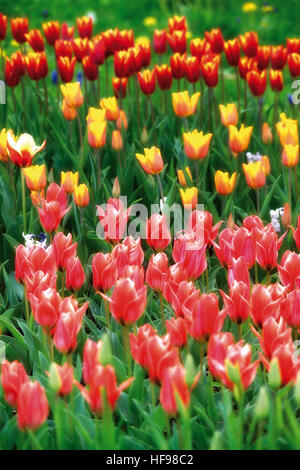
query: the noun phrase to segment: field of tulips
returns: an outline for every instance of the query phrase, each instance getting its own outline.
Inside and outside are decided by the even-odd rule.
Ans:
[[[190,30],[186,16],[172,15],[161,29],[153,29],[152,37],[134,35],[133,29],[96,30],[92,16],[77,17],[73,25],[53,20],[42,21],[38,28],[31,28],[31,19],[0,14],[0,74],[0,243],[0,448],[7,450],[204,450],[300,450],[300,224],[298,118],[300,110],[300,38],[286,37],[283,44],[264,44],[254,29],[230,38],[218,27],[204,31]],[[248,11],[256,4],[247,1]]]

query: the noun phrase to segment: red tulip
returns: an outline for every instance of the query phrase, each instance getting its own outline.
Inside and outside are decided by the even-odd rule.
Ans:
[[[146,273],[146,281],[151,288],[156,291],[161,292],[168,273],[168,256],[164,253],[157,253],[156,255],[152,255],[149,262]]]
[[[205,39],[207,38],[200,39],[202,38],[194,38],[196,39],[192,39],[190,43],[190,47],[191,55],[196,57],[201,61],[202,56],[210,52],[212,52],[211,49],[210,43]]]
[[[141,316],[145,310],[147,299],[147,287],[143,286],[141,289],[137,290],[135,282],[128,278],[123,278],[118,280],[114,288],[111,298],[101,294],[103,298],[109,302],[110,310],[115,320],[123,325],[129,325],[137,321]]]
[[[240,256],[238,259],[232,258],[231,263],[228,268],[228,283],[229,287],[231,287],[235,281],[243,281],[248,287],[249,289],[250,283],[250,278],[247,263],[244,257]]]
[[[257,55],[258,41],[258,36],[256,32],[250,31],[251,32],[247,32],[243,35],[240,35],[239,37],[241,45],[242,48],[245,55],[250,58],[255,56]]]
[[[255,378],[258,365],[260,361],[258,360],[252,363],[251,362],[251,346],[242,340],[235,344],[231,333],[219,333],[211,337],[208,346],[207,356],[209,369],[211,373],[215,378],[220,379],[225,386],[232,390],[234,387],[234,383],[230,380],[228,370],[228,362],[232,367],[237,368],[240,377],[240,384],[244,390],[247,390]]]
[[[65,83],[71,82],[73,79],[74,71],[76,63],[76,57],[72,58],[59,56],[57,60],[57,66],[58,70],[61,80]]]
[[[287,59],[290,75],[294,78],[299,77],[300,75],[300,52],[296,53],[295,52],[293,53],[288,54]]]
[[[186,57],[185,60],[185,75],[187,79],[190,83],[195,83],[199,81],[200,77],[200,62],[198,58],[196,57]]]
[[[271,47],[269,46],[258,46],[257,51],[256,59],[258,68],[261,70],[264,70],[268,68],[270,57],[271,51]]]
[[[97,415],[103,415],[104,409],[102,390],[105,390],[108,404],[112,411],[115,409],[116,403],[122,391],[129,386],[134,379],[133,377],[128,379],[118,387],[117,384],[115,371],[112,365],[103,366],[98,363],[94,369],[93,374],[89,383],[89,388],[84,387],[76,381],[76,385],[84,398],[88,403],[93,413]]]
[[[216,295],[212,293],[209,294],[201,294],[199,298],[189,311],[185,306],[184,310],[187,329],[191,336],[201,343],[209,340],[210,336],[219,332],[222,328],[226,312],[219,312],[218,299]]]
[[[185,74],[185,55],[183,54],[176,53],[171,56],[170,61],[170,65],[173,78],[178,80],[179,79],[183,78]]]
[[[83,38],[77,38],[72,41],[73,50],[74,54],[78,63],[81,63],[84,57],[86,57],[88,54],[88,46],[89,48],[88,40],[87,38],[81,39]]]
[[[70,61],[71,60],[73,53],[73,46],[71,41],[69,40],[67,40],[59,39],[55,41],[55,49],[56,59],[58,59],[60,57],[68,57]]]
[[[285,287],[286,285],[289,291],[290,291],[300,286],[300,254],[293,252],[287,250],[282,257],[281,264],[277,266],[278,271],[280,280]]]
[[[129,236],[124,239],[123,242],[115,246],[112,252],[113,257],[117,260],[118,277],[124,277],[124,270],[129,266],[133,266],[135,265],[140,266],[143,262],[144,258],[144,254],[143,250],[141,246],[141,239],[139,236],[136,240]]]
[[[266,89],[267,81],[267,79],[266,70],[260,71],[253,69],[248,72],[246,77],[249,88],[251,92],[254,96],[259,96],[263,95]]]
[[[10,363],[6,360],[4,360],[1,365],[1,383],[4,393],[4,397],[8,404],[16,409],[17,401],[20,389],[23,384],[29,381],[29,379],[23,365],[18,361],[16,360]]]
[[[240,324],[248,319],[250,312],[250,307],[249,302],[250,298],[249,287],[248,285],[241,281],[233,281],[233,282],[230,288],[230,295],[227,295],[224,291],[220,290],[224,303],[224,307],[223,311],[228,315],[233,322]]]
[[[173,77],[171,69],[172,68],[167,65],[156,65],[155,68],[156,73],[156,77],[158,85],[161,90],[168,90],[171,88],[172,84]]]
[[[39,29],[34,29],[24,35],[28,43],[35,52],[42,52],[46,49],[45,48],[44,40],[41,33]]]
[[[77,18],[76,22],[79,35],[82,38],[89,38],[92,36],[93,26],[93,21],[91,17],[84,16],[81,18]]]
[[[171,320],[166,320],[166,325],[167,331],[170,337],[170,341],[172,345],[173,346],[181,348],[185,346],[187,343],[187,330],[185,320],[181,317],[177,318],[171,318]]]
[[[52,244],[54,249],[57,265],[60,270],[65,270],[67,266],[68,260],[72,257],[76,257],[77,246],[77,242],[72,243],[72,234],[70,233],[66,236],[61,232],[57,232],[53,238]]]
[[[193,233],[189,232],[184,233],[181,237],[174,240],[173,254],[173,258],[176,263],[182,262],[182,266],[186,273],[187,280],[191,280],[195,281],[205,270],[207,267],[206,250],[206,246],[201,240],[199,241],[195,240]]]
[[[48,272],[55,274],[57,269],[57,265],[54,250],[51,245],[46,249],[41,246],[24,247],[24,245],[19,245],[16,249],[15,268],[15,272],[16,280],[20,282],[25,281],[26,277],[32,277],[37,271],[41,271],[46,274]]]
[[[161,215],[157,213],[151,215],[151,217],[147,220],[145,229],[146,239],[150,247],[155,250],[160,251],[165,250],[171,241],[171,234],[170,234],[165,215]]]
[[[57,275],[50,272],[45,273],[42,271],[37,271],[29,276],[25,276],[25,282],[27,291],[27,295],[33,294],[39,297],[40,293],[48,289],[49,288],[56,289]]]
[[[51,22],[44,23],[42,24],[42,28],[47,41],[50,46],[54,46],[56,40],[58,40],[60,36],[60,25],[58,21],[49,21]]]
[[[85,279],[85,274],[81,263],[78,257],[70,257],[67,262],[66,269],[66,285],[67,289],[75,291],[80,289],[84,283]]]
[[[77,335],[81,329],[83,316],[88,307],[88,302],[79,308],[76,300],[71,297],[67,297],[62,300],[60,307],[60,314],[58,320],[56,324],[53,338],[56,348],[63,354],[70,354],[76,349],[77,345]]]
[[[208,87],[216,87],[218,83],[218,72],[220,61],[220,56],[218,55],[212,55],[208,54],[204,56],[203,56],[201,60],[201,73],[205,82]]]
[[[272,90],[275,91],[279,92],[282,91],[283,87],[283,78],[282,71],[280,70],[275,70],[269,69],[269,73],[270,83]]]
[[[179,30],[175,30],[172,34],[168,34],[168,42],[173,52],[173,53],[177,53],[184,54],[186,51],[187,44],[186,37],[186,31]]]
[[[211,213],[207,211],[194,210],[190,215],[188,223],[188,229],[193,232],[194,236],[197,241],[201,240],[210,247],[213,241],[217,236],[219,228],[222,225],[223,221],[218,222],[217,224],[213,225],[213,218]]]
[[[69,40],[73,39],[74,36],[75,26],[70,26],[65,22],[63,22],[61,26],[61,34],[62,40]]]
[[[7,31],[7,16],[1,13],[0,14],[0,41],[3,41],[5,39]]]
[[[14,62],[8,58],[6,56],[5,65],[5,83],[10,87],[15,87],[19,84],[20,80],[20,76],[18,72]]]
[[[170,278],[164,283],[163,290],[163,294],[166,299],[172,307],[177,317],[184,317],[185,313],[184,314],[185,310],[191,310],[194,304],[194,302],[198,300],[200,295],[200,291],[194,287],[193,282],[188,282],[184,280],[178,283]]]
[[[299,214],[297,221],[297,227],[296,229],[291,226],[288,227],[291,228],[293,233],[293,237],[296,244],[297,249],[300,250],[300,216]]]
[[[240,57],[240,47],[239,42],[237,38],[234,38],[234,39],[226,41],[224,44],[224,49],[226,56],[228,64],[232,66],[238,66]]]
[[[139,84],[142,92],[146,95],[150,95],[154,93],[156,85],[156,73],[154,68],[151,72],[149,69],[145,69],[137,74]]]
[[[28,27],[29,23],[28,22],[28,18],[11,18],[11,31],[14,38],[16,42],[21,43],[27,42],[26,41],[26,39],[25,34],[28,33]]]
[[[291,329],[286,327],[286,324],[283,318],[279,318],[279,322],[272,317],[268,317],[264,322],[261,334],[256,331],[252,325],[250,325],[251,329],[253,333],[259,340],[260,346],[266,359],[271,360],[274,351],[282,344],[287,344],[292,343]]]
[[[300,53],[300,38],[287,38],[286,41],[286,45],[288,53]]]
[[[240,77],[244,80],[245,80],[248,72],[249,71],[252,69],[253,63],[253,59],[251,59],[247,57],[241,57],[239,61],[239,66],[238,64]]]
[[[179,16],[175,15],[173,18],[169,18],[168,23],[169,32],[172,34],[175,31],[179,31],[177,30],[183,31],[187,31],[187,26],[186,17],[184,16]]]
[[[94,81],[98,79],[98,66],[95,64],[94,63],[90,56],[87,56],[82,59],[82,65],[84,74],[88,81]]]
[[[166,30],[159,30],[155,29],[153,35],[153,48],[156,54],[163,54],[166,52],[167,48],[167,34]]]
[[[282,313],[283,316],[286,320],[288,324],[294,328],[299,329],[300,327],[300,288],[297,288],[287,296],[287,301],[283,312]]]
[[[266,270],[270,270],[274,269],[277,265],[277,261],[278,251],[284,238],[286,233],[279,238],[279,240],[276,233],[272,231],[266,231],[264,232],[256,232],[259,234],[259,238],[256,244],[256,260],[261,267]]]
[[[286,63],[287,57],[287,50],[284,46],[280,45],[278,46],[272,46],[271,51],[271,64],[273,69],[278,70],[282,70],[284,67]]]
[[[99,35],[95,37],[90,41],[89,40],[88,47],[89,55],[93,62],[95,64],[99,66],[103,64],[106,56],[106,46],[104,38],[100,35]]]
[[[113,84],[114,95],[117,99],[121,97],[121,98],[125,98],[127,89],[128,78],[121,78],[116,77],[112,78],[112,86]]]
[[[251,296],[250,307],[251,305],[251,317],[254,324],[261,328],[267,319],[271,317],[277,320],[280,312],[280,306],[281,298],[273,299],[272,295],[272,291],[269,286],[267,287],[263,285],[259,284],[255,284],[252,289]]]
[[[130,214],[131,208],[130,206],[127,210],[124,210],[124,206],[121,199],[112,199],[112,198],[108,200],[105,211],[101,206],[97,206],[97,214],[102,225],[104,229],[105,235],[106,240],[113,242],[118,242],[122,239],[127,223]]]
[[[88,385],[91,381],[94,373],[95,368],[100,362],[100,353],[102,346],[102,342],[100,339],[97,343],[89,338],[88,338],[85,343],[83,351],[83,366],[82,370],[84,383]]]
[[[217,54],[222,52],[224,48],[224,39],[221,31],[220,28],[213,28],[210,32],[206,31],[205,32],[205,36],[206,40],[210,43],[212,51],[212,52]]]
[[[55,325],[58,319],[59,315],[59,311],[62,300],[60,296],[57,292],[55,288],[50,287],[44,291],[37,292],[29,295],[29,299],[32,310],[33,315],[37,323],[43,327],[44,329],[49,330]]]
[[[138,329],[137,335],[130,334],[130,343],[132,356],[140,365],[148,370],[150,380],[154,383],[159,383],[162,381],[164,372],[167,368],[180,364],[180,362],[177,348],[172,347],[169,336],[167,335],[162,338],[158,336],[150,325],[146,324]]]
[[[135,285],[137,290],[139,290],[144,286],[145,282],[145,274],[143,266],[132,265],[134,266],[127,265],[124,269],[121,277],[129,278],[133,281]]]
[[[37,208],[40,217],[40,221],[45,231],[51,233],[57,229],[62,219],[66,214],[70,208],[66,210],[62,211],[60,205],[58,201],[52,201],[48,202],[45,200],[41,200],[41,206]]]
[[[189,406],[190,400],[190,391],[186,383],[185,378],[185,368],[181,365],[177,365],[172,367],[167,368],[164,373],[160,393],[160,401],[163,408],[168,415],[175,416],[178,412],[178,400],[180,401],[182,406],[186,408]],[[198,378],[197,376],[196,382]]]
[[[26,57],[25,59],[26,69],[30,78],[33,80],[37,81],[42,79],[46,77],[48,73],[48,68],[47,57],[45,53],[46,52],[38,52],[36,53],[29,53]]]
[[[93,285],[95,289],[100,289],[104,291],[108,290],[114,286],[118,278],[117,261],[111,253],[97,253],[93,258],[92,262],[93,274]]]
[[[276,362],[279,370],[281,382],[281,388],[289,383],[294,384],[298,376],[300,368],[300,358],[296,354],[296,352],[293,343],[290,342],[285,344],[280,344],[273,352],[271,360],[271,364],[262,358],[262,360],[267,370],[269,371],[273,362]]]
[[[52,363],[50,367],[50,375],[48,371],[47,375],[51,378],[52,374],[55,376],[54,381],[56,382],[55,385],[57,395],[61,396],[65,396],[71,393],[73,386],[73,367],[66,362],[63,366],[57,365],[59,364]]]
[[[31,382],[27,381],[21,387],[18,395],[17,408],[18,425],[21,430],[25,430],[27,429],[34,430],[41,426],[45,421],[49,413],[49,408],[48,403],[44,389],[39,383],[38,381]]]

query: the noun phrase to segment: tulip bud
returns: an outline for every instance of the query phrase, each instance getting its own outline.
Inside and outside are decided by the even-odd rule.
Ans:
[[[51,363],[49,370],[49,385],[51,390],[56,393],[58,392],[61,386],[61,379],[57,368],[55,363]]]
[[[281,385],[281,377],[278,360],[276,357],[272,359],[269,374],[269,384],[271,388],[275,390],[279,388]]]
[[[239,367],[238,363],[234,364],[230,361],[226,359],[225,360],[226,371],[229,378],[233,383],[238,385],[241,381]]]
[[[101,364],[101,365],[105,366],[109,364],[112,364],[112,352],[109,335],[105,334],[102,337],[102,345],[99,354],[99,360]]]
[[[120,186],[118,177],[116,177],[114,181],[113,187],[112,190],[112,194],[113,198],[119,198],[120,194]]]
[[[254,413],[258,420],[261,420],[266,419],[269,413],[269,399],[266,387],[264,386],[260,388],[257,400],[255,406]]]
[[[142,131],[141,138],[141,143],[144,145],[146,145],[148,141],[148,133],[146,127],[144,126]]]
[[[185,371],[186,371],[185,376],[185,380],[188,387],[191,388],[194,383],[196,375],[196,369],[194,360],[192,355],[190,354],[188,354],[185,359],[184,363]]]

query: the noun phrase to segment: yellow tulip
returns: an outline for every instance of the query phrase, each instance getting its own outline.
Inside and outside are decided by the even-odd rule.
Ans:
[[[212,135],[211,133],[204,135],[202,131],[200,132],[196,130],[187,133],[183,133],[184,145],[185,152],[188,158],[195,160],[202,159],[207,155]]]
[[[230,125],[236,126],[238,121],[238,114],[237,109],[235,103],[227,103],[229,104],[225,105],[220,104],[219,107],[221,118],[222,124],[227,127]]]
[[[226,195],[231,194],[235,186],[237,173],[235,171],[229,178],[229,173],[227,172],[222,172],[221,170],[217,170],[215,174],[215,184],[217,192],[222,195]]]
[[[22,169],[23,173],[24,174],[27,186],[30,191],[40,191],[44,189],[46,185],[46,169],[45,164],[41,164],[43,165],[33,165],[29,167],[25,168]]]
[[[190,98],[188,91],[182,91],[184,92],[172,93],[172,102],[174,111],[177,116],[182,117],[187,117],[191,115],[195,112],[200,95],[200,92],[194,93]]]
[[[253,129],[253,126],[246,127],[242,124],[239,131],[235,126],[229,124],[229,145],[233,153],[237,154],[245,151],[248,147]]]
[[[89,203],[89,192],[88,187],[84,184],[80,184],[79,186],[75,186],[74,189],[74,201],[77,206],[82,208],[83,207],[87,206]]]
[[[80,84],[79,82],[73,82],[71,83],[61,84],[61,91],[65,100],[66,106],[70,108],[75,108],[75,109],[81,106],[82,105],[84,100],[83,95],[81,91]]]
[[[182,201],[183,207],[184,205],[186,209],[191,210],[195,209],[197,205],[198,199],[198,190],[195,186],[190,188],[184,189],[180,188],[180,193]]]
[[[187,186],[187,182],[185,176],[184,171],[179,169],[178,171],[177,169],[177,174],[179,182],[181,186]],[[191,182],[192,180],[192,176],[190,168],[187,166],[186,168],[185,166],[185,171],[189,177]]]
[[[145,172],[149,174],[159,174],[163,169],[163,162],[161,154],[160,149],[154,146],[149,149],[147,148],[144,149],[144,154],[136,153],[136,157],[140,163]]]
[[[79,172],[74,173],[70,171],[64,172],[63,170],[61,173],[61,186],[63,186],[67,194],[72,194],[74,191],[74,187],[78,185],[79,177]]]

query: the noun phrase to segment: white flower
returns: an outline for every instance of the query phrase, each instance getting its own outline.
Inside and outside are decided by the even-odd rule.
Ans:
[[[93,18],[92,19],[92,20],[94,24],[97,20],[97,17],[95,12],[93,11],[88,11],[85,15],[85,16]]]

